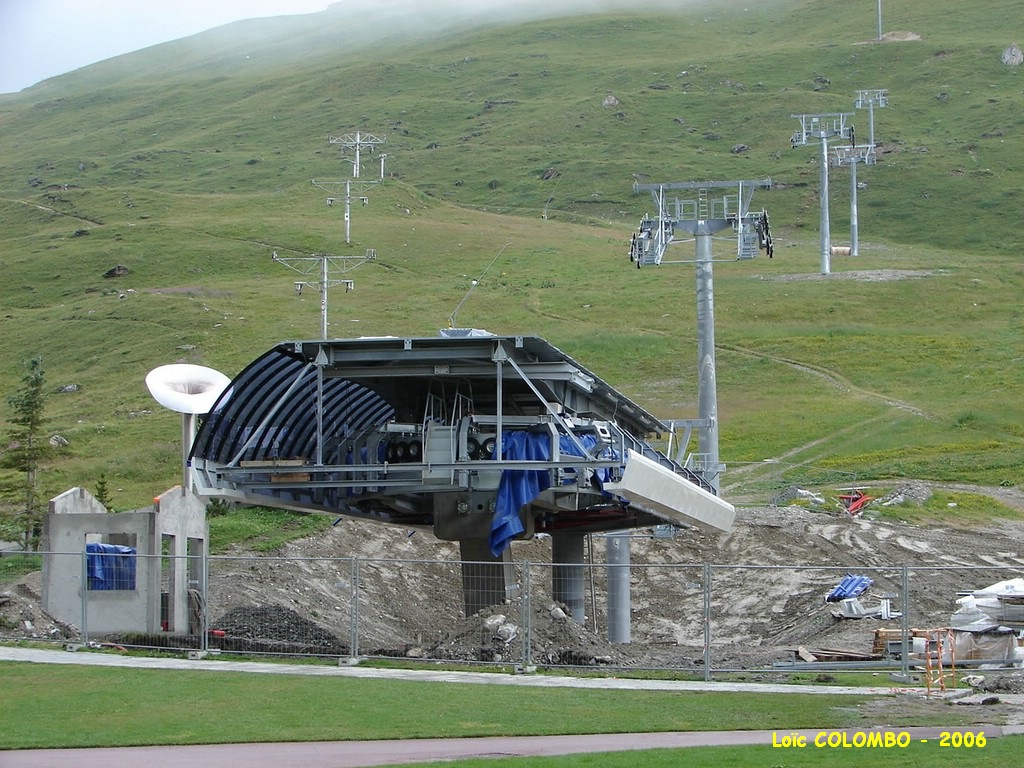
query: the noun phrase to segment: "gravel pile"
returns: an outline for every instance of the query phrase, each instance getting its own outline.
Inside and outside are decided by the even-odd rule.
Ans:
[[[77,637],[78,631],[75,627],[60,621],[41,609],[40,605],[41,585],[41,574],[37,572],[26,575],[13,584],[4,585],[4,590],[0,592],[0,639],[34,639],[56,641]]]
[[[595,666],[603,665],[634,666],[642,662],[636,655],[637,648],[609,643],[606,639],[571,619],[560,605],[553,603],[534,605],[529,637],[525,638],[519,625],[522,608],[520,600],[512,600],[508,604],[492,607],[460,621],[436,643],[407,649],[405,656],[441,659],[469,659],[488,662],[516,663],[522,659],[522,642],[529,640],[532,660],[546,665]]]
[[[924,504],[932,495],[932,489],[924,483],[910,481],[902,484],[884,497],[879,502],[884,506],[896,505],[907,502],[919,505]]]
[[[986,675],[980,685],[974,686],[976,690],[997,693],[1001,693],[1024,694],[1024,674],[1017,674],[990,676]]]
[[[771,506],[785,506],[794,503],[805,503],[817,508],[821,508],[826,505],[826,501],[824,497],[819,494],[795,486],[791,486],[782,490],[771,499]]]
[[[347,653],[347,645],[325,629],[288,608],[268,605],[266,606],[242,607],[231,610],[211,623],[211,646],[219,643],[224,650],[245,650],[267,652],[312,653],[342,655]]]

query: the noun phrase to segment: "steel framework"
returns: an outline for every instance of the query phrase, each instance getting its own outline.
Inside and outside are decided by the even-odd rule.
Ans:
[[[662,264],[665,250],[674,242],[677,229],[692,236],[696,243],[696,289],[698,340],[698,419],[691,423],[698,431],[699,456],[686,459],[686,466],[698,472],[717,492],[720,487],[720,475],[724,471],[719,454],[713,300],[712,241],[714,233],[729,229],[737,231],[738,247],[737,258],[752,258],[748,245],[754,241],[771,256],[773,248],[767,212],[750,213],[750,204],[755,189],[771,187],[771,179],[739,181],[682,182],[654,184],[634,184],[634,192],[650,191],[658,210],[656,221],[645,217],[631,241],[630,258],[639,267],[644,264]],[[665,192],[670,190],[686,190],[696,196],[668,203]],[[679,449],[685,450],[685,442]]]
[[[352,178],[359,179],[361,164],[361,150],[365,148],[372,152],[377,147],[387,142],[385,137],[378,137],[371,134],[364,134],[357,131],[353,134],[345,134],[341,136],[328,136],[329,144],[342,146],[347,149],[355,149],[355,158],[352,164],[353,169]],[[381,177],[383,180],[383,163],[382,159],[381,172]]]
[[[833,138],[842,138],[855,145],[853,126],[848,123],[851,113],[828,113],[826,114],[800,114],[791,116],[800,121],[800,128],[791,136],[791,146],[795,148],[807,145],[815,140],[820,142],[819,168],[820,184],[820,240],[821,274],[826,275],[830,274],[831,241],[829,210],[829,162],[828,141]]]
[[[303,288],[308,287],[319,292],[321,299],[320,305],[321,315],[321,338],[328,339],[328,294],[330,288],[343,285],[347,292],[354,289],[354,281],[347,279],[334,279],[330,277],[331,273],[345,273],[365,263],[376,259],[376,251],[368,248],[363,256],[340,256],[323,253],[304,257],[279,256],[276,250],[272,253],[273,260],[305,276],[310,275],[319,270],[319,279],[315,281],[304,280],[294,282],[296,294],[301,294]]]

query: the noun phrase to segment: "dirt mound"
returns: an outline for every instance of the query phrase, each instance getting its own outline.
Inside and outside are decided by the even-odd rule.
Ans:
[[[294,610],[279,606],[268,605],[236,608],[211,622],[211,645],[227,650],[242,650],[285,653],[299,653],[329,655],[345,655],[348,651],[347,645],[323,627],[303,617]],[[302,638],[302,643],[296,643],[295,638]]]
[[[882,42],[900,42],[921,40],[921,36],[919,34],[908,31],[891,31],[883,34],[881,38]]]
[[[589,592],[597,595],[583,624],[573,621],[550,598],[551,541],[542,539],[513,544],[513,560],[531,564],[532,596],[526,623],[519,598],[469,617],[464,616],[457,545],[422,534],[347,519],[320,534],[288,544],[272,557],[242,552],[210,559],[207,604],[212,628],[225,649],[349,656],[354,608],[358,614],[358,654],[518,663],[525,640],[536,663],[691,668],[704,663],[704,564],[711,564],[712,659],[715,669],[763,667],[792,659],[795,648],[836,649],[863,654],[874,653],[876,629],[899,630],[902,620],[875,616],[854,620],[837,617],[837,605],[823,599],[846,574],[868,574],[874,582],[868,598],[902,594],[901,568],[914,568],[907,585],[911,627],[948,627],[957,595],[1024,572],[1024,522],[1000,520],[973,531],[958,528],[952,515],[948,526],[924,527],[877,519],[871,508],[856,518],[830,503],[824,510],[801,506],[739,507],[733,532],[716,534],[682,529],[672,538],[637,530],[631,540],[631,644],[608,643],[603,603],[604,555],[599,537],[594,538]],[[40,612],[37,573],[7,587],[0,605],[0,637],[76,637],[76,629],[60,626]],[[905,482],[872,505],[898,500],[923,502],[931,491],[930,483]],[[1016,489],[993,489],[994,494],[1018,493]]]
[[[518,623],[522,614],[522,601],[517,599],[481,612],[460,621],[435,646],[410,648],[405,655],[411,657],[517,663],[522,659],[523,630]],[[634,661],[626,646],[612,644],[570,618],[562,606],[551,602],[533,608],[529,624],[529,640],[533,660],[547,666],[567,666],[628,665]]]
[[[33,572],[8,585],[0,593],[0,637],[10,637],[25,639],[59,641],[78,637],[78,629],[51,616],[41,608],[41,572]]]
[[[917,505],[924,505],[932,495],[932,491],[931,487],[924,483],[916,482],[907,482],[902,484],[880,499],[879,503],[884,506],[890,506],[905,503],[911,503]]]
[[[762,666],[791,659],[797,646],[872,654],[876,628],[899,629],[900,619],[838,619],[835,603],[826,604],[824,598],[847,573],[869,573],[874,583],[865,603],[879,595],[902,593],[901,566],[929,569],[912,574],[910,583],[911,627],[948,626],[958,592],[982,587],[997,580],[994,573],[977,568],[1024,569],[1024,551],[1015,551],[1013,542],[1022,540],[1023,523],[1003,521],[975,531],[949,527],[924,527],[874,519],[871,510],[856,519],[830,503],[825,510],[795,506],[738,508],[735,529],[726,535],[683,530],[669,539],[638,530],[631,543],[632,644],[610,644],[589,613],[584,626],[567,618],[549,599],[538,598],[530,605],[530,636],[523,638],[522,604],[517,599],[467,618],[461,612],[459,571],[454,546],[428,537],[348,521],[317,537],[288,545],[281,557],[219,561],[211,569],[212,604],[221,606],[284,605],[334,631],[348,625],[348,557],[403,557],[408,561],[382,559],[360,565],[360,653],[374,655],[518,662],[522,640],[529,641],[533,659],[545,664],[694,667],[703,663],[703,563],[713,563],[713,658],[715,668]],[[550,563],[550,541],[515,542],[513,559],[537,564]],[[931,494],[930,484],[906,482],[872,504],[898,500],[921,502]],[[597,543],[593,555],[599,580],[604,555]],[[539,569],[532,581],[546,586],[550,574]]]
[[[767,281],[785,282],[808,281],[828,281],[833,282],[841,280],[864,282],[887,282],[911,279],[918,279],[947,274],[942,270],[918,270],[878,269],[876,270],[847,270],[833,271],[828,274],[810,273],[800,273],[770,276],[760,278]]]

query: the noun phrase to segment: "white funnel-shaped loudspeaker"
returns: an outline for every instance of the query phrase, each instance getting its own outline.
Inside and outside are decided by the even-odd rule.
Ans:
[[[188,493],[193,490],[189,472],[188,459],[196,433],[196,416],[210,413],[218,399],[230,384],[230,378],[213,369],[191,364],[170,364],[153,369],[146,377],[146,384],[153,398],[164,407],[182,414],[182,489]]]
[[[151,394],[158,403],[173,411],[185,414],[205,414],[210,412],[219,397],[230,384],[230,379],[225,375],[211,368],[189,364],[170,364],[153,369],[146,377],[146,384]]]

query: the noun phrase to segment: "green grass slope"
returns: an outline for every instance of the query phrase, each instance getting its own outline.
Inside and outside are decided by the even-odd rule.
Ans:
[[[70,440],[40,476],[44,495],[106,476],[117,508],[140,505],[178,480],[179,418],[152,402],[142,380],[152,367],[178,361],[210,365],[232,376],[276,341],[319,335],[319,297],[291,290],[297,276],[270,258],[326,252],[357,256],[375,248],[378,259],[350,273],[356,291],[330,293],[331,336],[434,334],[505,243],[510,245],[459,312],[458,322],[501,332],[542,335],[666,419],[696,416],[693,266],[683,263],[636,271],[625,258],[630,234],[652,201],[632,191],[633,181],[774,179],[777,187],[756,194],[753,205],[769,208],[776,237],[776,258],[737,263],[724,240],[716,250],[715,299],[722,457],[732,468],[780,457],[791,480],[812,480],[823,467],[838,477],[935,479],[1010,485],[1024,480],[1022,271],[1017,223],[1021,213],[1021,70],[1001,64],[1000,53],[1019,36],[1018,4],[891,3],[885,9],[886,42],[876,41],[874,7],[807,0],[763,2],[691,4],[673,12],[612,12],[503,25],[470,18],[442,33],[440,18],[390,25],[355,24],[337,9],[308,17],[246,22],[95,65],[0,99],[0,312],[0,393],[15,391],[27,359],[42,353],[50,391],[47,430]],[[888,88],[889,106],[874,113],[880,163],[860,172],[860,257],[834,257],[831,278],[819,276],[817,152],[788,145],[799,113],[852,112],[856,90]],[[345,243],[342,205],[324,205],[352,166],[328,137],[358,130],[386,137],[388,180],[355,188],[370,204],[353,206],[350,245]],[[832,242],[848,243],[850,198],[847,170],[831,173]],[[896,270],[907,279],[853,280],[854,271]],[[376,155],[364,159],[364,180],[379,174]],[[867,137],[867,114],[856,111],[857,137]],[[103,277],[116,264],[128,267],[127,277]],[[678,245],[678,260],[693,258],[692,246]],[[0,403],[3,432],[12,414]]]

